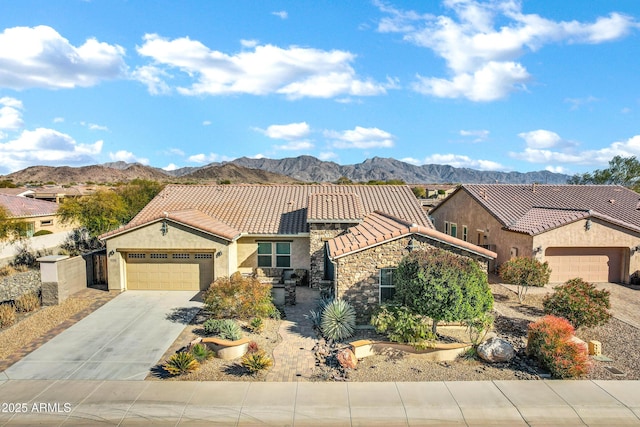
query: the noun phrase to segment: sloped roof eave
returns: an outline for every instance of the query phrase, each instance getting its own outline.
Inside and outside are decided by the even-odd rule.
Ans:
[[[125,226],[99,236],[98,239],[104,241],[108,240],[114,237],[134,231],[164,220],[178,224],[197,231],[231,242],[238,240],[242,235],[241,231],[233,236],[229,237],[218,234],[208,230],[202,229],[197,227],[177,220],[172,218],[163,218],[157,218],[131,227]]]
[[[612,224],[636,233],[640,234],[640,228],[626,222],[617,220],[606,215],[603,215],[596,212],[590,212],[589,216],[578,218],[555,225],[538,231],[534,230],[527,231],[519,229],[515,229],[508,226],[502,227],[502,229],[511,232],[533,236],[541,235],[545,233],[574,223],[578,221],[585,220],[591,218],[596,218],[608,223]]]

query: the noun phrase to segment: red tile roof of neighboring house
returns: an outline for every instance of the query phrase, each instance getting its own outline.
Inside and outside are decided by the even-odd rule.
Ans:
[[[328,220],[334,222],[360,222],[363,218],[363,210],[360,198],[357,194],[351,193],[315,193],[309,195],[307,214],[307,222],[325,222]]]
[[[59,206],[56,203],[32,199],[27,197],[15,196],[4,194],[0,194],[0,206],[3,206],[9,213],[11,217],[19,218],[39,216],[56,215]]]
[[[420,235],[435,240],[490,258],[496,258],[497,254],[486,249],[427,227],[399,219],[381,212],[374,212],[367,216],[362,223],[350,228],[347,233],[328,240],[328,246],[329,256],[333,259],[369,248],[394,239],[413,234]]]
[[[466,184],[456,191],[465,191],[489,212],[509,230],[534,235],[585,218],[592,217],[601,219],[635,231],[640,232],[640,212],[639,207],[640,195],[624,187],[615,185],[554,185]]]
[[[163,216],[165,212],[170,213],[188,210],[195,210],[245,234],[283,234],[290,235],[308,232],[308,207],[311,195],[326,194],[348,203],[334,212],[338,216],[358,216],[357,209],[361,211],[362,217],[377,210],[385,212],[429,228],[433,228],[410,188],[406,186],[382,185],[378,186],[362,185],[167,185],[127,226],[101,236],[107,238],[127,230],[144,225]],[[329,211],[323,211],[316,206],[312,214],[312,220],[329,219]],[[314,203],[320,201],[323,197],[313,196]],[[361,206],[356,207],[358,198]]]
[[[27,194],[32,194],[33,192],[32,190],[25,188],[0,188],[0,194],[3,194],[17,196],[23,196]]]

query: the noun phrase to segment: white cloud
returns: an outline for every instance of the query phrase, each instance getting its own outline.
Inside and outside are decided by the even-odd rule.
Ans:
[[[97,141],[92,144],[79,144],[69,135],[50,129],[38,128],[32,131],[25,130],[14,140],[4,143],[0,143],[0,155],[2,162],[0,168],[4,168],[10,172],[34,165],[78,165],[95,163],[95,156],[101,152],[103,145],[103,141]]]
[[[279,150],[295,151],[308,150],[312,149],[315,146],[311,142],[307,141],[292,141],[288,143],[283,145],[278,145],[274,146],[274,149]]]
[[[149,65],[147,66],[142,66],[135,69],[132,73],[132,77],[146,85],[150,94],[154,95],[167,94],[171,92],[171,89],[164,79],[166,78],[170,78],[170,75],[163,70],[155,66]]]
[[[184,151],[178,148],[171,148],[169,149],[164,151],[163,154],[171,156],[178,156],[182,157],[186,155],[185,154]]]
[[[520,133],[519,132],[518,136],[523,139],[524,139],[528,148],[539,149],[548,148],[556,146],[560,144],[563,140],[557,133],[542,129],[533,131]]]
[[[507,171],[510,169],[498,163],[489,160],[473,159],[465,155],[449,154],[434,154],[427,157],[420,164],[446,164],[458,168],[469,168],[490,171]]]
[[[209,120],[206,120],[202,122],[202,125],[205,126],[209,126],[213,123]]]
[[[110,152],[109,156],[112,161],[123,161],[129,163],[139,163],[145,165],[149,164],[149,160],[146,158],[141,158],[137,156],[131,152],[124,150],[120,150],[114,153]]]
[[[162,168],[163,170],[168,171],[172,171],[178,169],[178,166],[173,163],[170,163],[170,164]]]
[[[154,64],[137,69],[134,74],[139,80],[148,85],[150,93],[158,93],[169,88],[165,80],[170,69],[179,71],[194,82],[188,87],[178,86],[177,91],[184,95],[211,95],[244,94],[260,95],[281,94],[291,99],[307,97],[329,98],[348,95],[365,96],[384,94],[389,86],[369,79],[359,79],[351,64],[356,58],[351,52],[336,50],[329,51],[293,46],[284,49],[273,45],[257,45],[252,49],[233,54],[212,50],[200,42],[185,37],[171,40],[163,38],[156,34],[146,34],[142,46],[137,47],[138,54],[153,59]]]
[[[189,162],[203,164],[207,164],[215,162],[228,161],[233,159],[226,156],[221,156],[217,154],[213,153],[206,154],[202,153],[194,155],[188,157],[187,160]]]
[[[305,122],[301,122],[297,123],[293,123],[282,125],[272,125],[263,130],[264,129],[255,129],[273,139],[296,140],[306,138],[310,133],[310,126]]]
[[[375,3],[386,16],[378,22],[378,31],[386,33],[401,33],[406,41],[431,50],[446,61],[449,77],[419,77],[413,87],[418,92],[443,98],[465,98],[475,101],[491,101],[503,98],[514,91],[523,89],[530,76],[525,67],[516,60],[529,52],[533,52],[550,43],[578,43],[595,44],[617,40],[627,35],[638,25],[634,18],[617,13],[612,13],[605,17],[599,17],[592,23],[573,21],[553,21],[534,14],[523,14],[521,2],[517,0],[497,0],[482,2],[475,0],[447,0],[443,2],[447,13],[437,16],[396,9],[380,2]]]
[[[285,11],[275,11],[271,13],[271,14],[276,16],[284,20],[288,18],[288,13]]]
[[[408,163],[415,165],[420,165],[421,163],[422,162],[418,159],[410,157],[406,157],[406,158],[399,159],[403,162]]]
[[[328,151],[330,152],[323,152],[319,153],[318,157],[320,160],[327,161],[338,158],[338,156],[336,153],[332,152]]]
[[[6,130],[7,131],[14,131],[22,128],[24,124],[21,111],[23,108],[22,102],[14,98],[8,97],[2,97],[0,100],[0,131]]]
[[[34,27],[15,27],[5,29],[0,35],[0,62],[2,69],[0,76],[0,86],[17,90],[35,87],[52,89],[94,86],[103,80],[119,78],[126,74],[126,65],[124,61],[125,50],[121,46],[100,42],[93,38],[87,39],[84,44],[76,47],[52,28],[47,26],[38,26]]]
[[[325,137],[333,140],[332,145],[336,148],[358,148],[362,149],[377,148],[389,148],[394,146],[394,141],[395,137],[391,134],[383,130],[376,128],[364,128],[357,125],[354,130],[348,130],[340,132],[328,130],[324,132]]]
[[[66,120],[62,117],[56,117],[53,119],[53,123],[62,123]]]
[[[107,126],[100,125],[92,123],[88,123],[87,126],[89,129],[90,130],[107,131],[109,130]]]
[[[252,48],[256,47],[259,43],[259,41],[254,39],[249,40],[245,39],[243,39],[240,41],[242,46],[248,48]]]
[[[489,136],[490,132],[491,131],[485,130],[461,130],[460,129],[459,134],[464,137],[469,137],[473,138],[472,142],[476,143],[477,142],[482,142],[487,140]]]
[[[568,173],[567,169],[562,166],[548,166],[544,169],[550,172],[563,174],[567,174]]]
[[[565,98],[564,102],[571,104],[570,110],[573,111],[578,110],[581,106],[596,102],[600,100],[597,97],[589,96],[585,98]]]
[[[248,156],[249,158],[254,159],[260,159],[265,158],[265,155],[259,153],[257,154],[256,154],[252,156]]]

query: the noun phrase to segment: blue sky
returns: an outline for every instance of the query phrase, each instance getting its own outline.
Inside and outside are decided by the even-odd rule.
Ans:
[[[606,0],[520,1],[512,0],[376,1],[246,1],[0,0],[0,175],[34,165],[77,166],[121,160],[171,169],[247,157],[285,158],[306,154],[344,164],[358,163],[373,156],[392,157],[416,164],[435,163],[485,170],[519,171],[548,170],[572,174],[604,167],[614,155],[640,156],[640,3],[636,0]]]

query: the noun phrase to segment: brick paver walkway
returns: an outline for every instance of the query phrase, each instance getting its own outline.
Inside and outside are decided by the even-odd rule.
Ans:
[[[274,366],[267,376],[266,381],[278,382],[309,381],[315,366],[315,358],[312,351],[316,341],[316,334],[310,321],[304,315],[309,313],[309,311],[316,308],[319,297],[319,291],[305,287],[296,287],[296,306],[285,306],[286,319],[280,324],[279,333],[282,339],[273,352]]]

